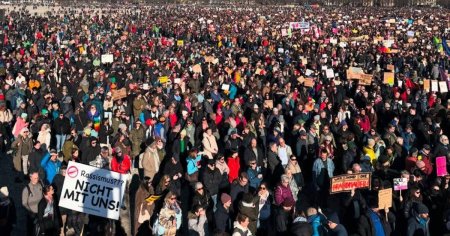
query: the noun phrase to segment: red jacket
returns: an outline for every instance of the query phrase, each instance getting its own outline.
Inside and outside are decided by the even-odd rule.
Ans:
[[[111,161],[111,170],[122,174],[126,174],[129,172],[131,165],[131,161],[129,156],[124,154],[122,162],[119,163],[116,156]]]
[[[230,157],[229,159],[228,157],[228,164],[227,162],[229,169],[229,176],[228,174],[229,182],[231,183],[236,179],[238,178],[240,167],[240,158],[238,157],[234,158]]]

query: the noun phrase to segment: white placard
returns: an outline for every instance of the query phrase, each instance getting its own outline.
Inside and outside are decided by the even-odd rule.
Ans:
[[[307,69],[305,73],[306,76],[308,76],[312,74],[314,72],[312,70],[308,69]]]
[[[104,54],[101,56],[101,60],[103,64],[108,63],[113,63],[114,59],[113,60],[113,55],[111,54]]]
[[[221,89],[224,91],[229,91],[230,87],[230,85],[228,84],[222,84]]]
[[[436,80],[432,80],[431,83],[431,91],[436,92],[438,92],[438,81]]]
[[[445,81],[439,81],[439,89],[441,93],[447,93],[448,91],[447,82]]]
[[[327,69],[326,72],[326,77],[329,78],[333,78],[334,77],[334,73],[333,69],[329,68],[331,69]]]
[[[128,176],[119,173],[82,164],[70,161],[67,168],[66,175],[60,198],[59,206],[76,211],[107,218],[118,220],[123,197]]]

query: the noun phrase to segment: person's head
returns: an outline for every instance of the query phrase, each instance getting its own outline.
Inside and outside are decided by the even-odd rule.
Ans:
[[[223,205],[226,209],[230,207],[232,203],[232,201],[231,196],[226,193],[222,193],[221,197],[220,198],[221,201]]]
[[[223,154],[219,153],[217,156],[217,158],[218,162],[223,164],[224,162],[225,164],[225,158]]]
[[[176,204],[177,196],[171,191],[169,191],[166,196],[165,199],[165,203],[169,205],[173,205]]]
[[[96,147],[97,145],[97,141],[99,141],[95,138],[91,138],[90,143],[92,147]]]
[[[34,185],[38,183],[39,181],[39,173],[37,172],[32,172],[32,174],[31,172],[29,176],[30,178],[30,183]]]
[[[238,214],[236,219],[239,224],[244,228],[247,228],[250,222],[249,219],[249,217],[243,214],[240,213]]]
[[[56,150],[55,149],[51,149],[53,150],[50,150],[50,160],[54,162],[57,160],[58,154]]]
[[[171,179],[169,175],[165,175],[161,178],[160,185],[166,187],[170,185],[171,181]]]
[[[101,154],[100,152],[101,156],[106,157],[110,156],[109,155],[109,148],[105,146],[101,148]]]
[[[192,212],[198,217],[205,214],[205,210],[203,206],[199,205],[195,205],[193,208],[193,211]]]
[[[318,213],[316,208],[311,207],[307,209],[306,214],[308,217],[316,215]]]
[[[424,204],[419,202],[415,202],[413,207],[418,216],[423,219],[428,219],[429,215],[429,211],[428,207]]]
[[[38,141],[36,141],[34,145],[34,147],[37,151],[38,150],[41,148],[41,143]]]
[[[286,146],[285,145],[285,140],[282,138],[280,138],[279,141],[279,145],[282,147]]]
[[[117,158],[121,158],[123,156],[123,152],[121,148],[119,147],[117,147],[114,149],[115,153],[115,154]]]
[[[352,166],[352,173],[360,173],[362,170],[360,164],[356,163],[355,162]]]
[[[416,165],[417,169],[418,169],[423,172],[426,170],[426,165],[424,161],[420,160],[419,159],[416,163]]]
[[[277,150],[277,144],[275,142],[271,142],[269,145],[271,151],[276,152]]]
[[[43,194],[46,198],[47,197],[53,196],[54,192],[54,189],[52,185],[46,185],[48,186],[44,186],[43,190]]]
[[[440,142],[444,145],[448,145],[449,144],[449,140],[447,136],[445,135],[441,135],[440,138]]]
[[[248,162],[250,168],[254,170],[257,169],[257,162],[255,158],[251,158],[253,159],[249,160],[249,164]]]
[[[420,187],[416,184],[415,184],[411,186],[409,192],[410,190],[410,197],[413,199],[421,199],[422,197],[422,193]]]
[[[248,183],[248,176],[246,172],[241,172],[239,176],[238,181],[241,186],[246,186]]]
[[[213,159],[208,159],[207,163],[207,167],[211,170],[215,170],[215,162],[217,162]]]
[[[285,187],[288,187],[290,180],[289,176],[285,174],[284,173],[281,177],[281,185]]]
[[[326,160],[328,157],[328,151],[326,149],[322,149],[320,153],[320,157],[322,160]]]
[[[257,141],[254,137],[252,140],[251,138],[251,146],[252,148],[256,148],[257,146]]]
[[[201,195],[203,195],[205,191],[204,192],[204,187],[202,183],[201,182],[197,182],[195,185],[195,188],[196,192],[200,194]]]

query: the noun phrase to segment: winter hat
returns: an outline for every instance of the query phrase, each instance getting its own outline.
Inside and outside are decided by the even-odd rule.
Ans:
[[[221,197],[221,201],[223,205],[224,204],[231,201],[232,200],[230,195],[229,195],[226,193],[222,193]]]
[[[27,113],[23,113],[19,116],[21,116],[21,118],[26,119],[28,115]]]
[[[338,224],[340,223],[338,215],[334,211],[328,210],[329,211],[325,211],[324,214],[327,218],[327,220],[332,222]]]
[[[415,209],[418,215],[419,214],[425,214],[429,213],[429,210],[427,206],[422,203],[419,203],[419,202],[415,205]]]

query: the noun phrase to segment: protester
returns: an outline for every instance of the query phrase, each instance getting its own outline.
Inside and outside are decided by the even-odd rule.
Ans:
[[[159,235],[187,234],[190,227],[199,234],[200,210],[192,208],[194,202],[205,204],[207,233],[219,232],[240,235],[260,234],[265,235],[300,233],[318,235],[321,228],[331,234],[343,233],[366,235],[398,235],[421,234],[442,235],[449,232],[449,218],[448,185],[449,109],[450,36],[448,8],[358,8],[347,6],[324,7],[319,5],[265,6],[222,2],[216,5],[165,5],[94,3],[81,7],[76,3],[54,6],[7,6],[2,27],[0,49],[0,152],[11,155],[12,164],[3,166],[0,172],[9,175],[8,169],[14,169],[12,187],[24,182],[23,175],[31,174],[31,181],[22,192],[21,204],[29,213],[27,229],[31,232],[41,198],[39,179],[55,183],[55,190],[60,195],[63,173],[57,174],[60,163],[53,150],[62,153],[65,165],[71,161],[114,171],[138,179],[151,178],[151,186],[128,180],[124,200],[132,209],[120,208],[120,222],[71,212],[67,221],[77,234],[95,234],[107,225],[119,225],[108,230],[120,231],[149,225]],[[335,192],[332,187],[343,175],[354,174],[360,177],[371,172],[370,186]],[[393,188],[392,207],[380,209],[376,191]],[[161,200],[154,201],[154,209],[140,210],[148,196],[144,196],[153,187]],[[395,190],[399,177],[407,178],[407,189]],[[320,210],[338,213],[326,220]],[[18,222],[13,231],[21,231]],[[43,201],[52,201],[48,194]],[[133,195],[139,190],[139,199]]]

